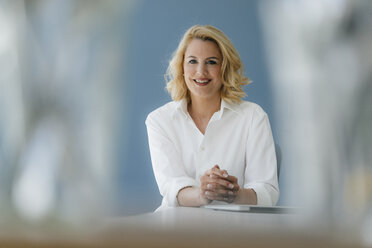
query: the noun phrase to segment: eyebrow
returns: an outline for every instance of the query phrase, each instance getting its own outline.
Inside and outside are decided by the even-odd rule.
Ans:
[[[207,57],[206,60],[208,59],[212,59],[221,60],[217,57],[211,56],[213,57]],[[196,57],[191,55],[186,58],[198,58]]]

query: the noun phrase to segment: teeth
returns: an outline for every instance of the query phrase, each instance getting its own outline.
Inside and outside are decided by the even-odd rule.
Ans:
[[[203,83],[201,84],[209,82],[211,80],[194,80],[198,83]]]

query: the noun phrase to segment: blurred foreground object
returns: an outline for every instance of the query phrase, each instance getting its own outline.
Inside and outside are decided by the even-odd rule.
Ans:
[[[110,211],[112,201],[114,165],[113,156],[118,106],[119,90],[125,44],[124,34],[127,23],[123,23],[133,1],[63,1],[57,0],[41,1],[2,0],[0,4],[0,201],[0,214],[2,226],[17,219],[35,224],[49,220],[56,220],[71,223],[79,223],[92,218],[98,218]]]
[[[324,225],[333,229],[347,232],[368,245],[372,245],[372,133],[370,129],[372,125],[372,1],[365,0],[355,1],[328,0],[320,1],[265,1],[261,3],[261,15],[264,28],[269,62],[276,95],[277,119],[281,121],[281,135],[285,142],[283,152],[288,158],[289,180],[283,193],[290,202],[303,206],[309,215],[307,221],[315,227]]]

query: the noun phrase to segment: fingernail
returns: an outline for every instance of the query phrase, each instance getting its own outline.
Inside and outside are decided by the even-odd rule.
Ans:
[[[207,184],[207,188],[212,188],[212,185],[211,184]]]
[[[229,188],[233,189],[234,187],[234,185],[233,184],[229,184]]]
[[[224,173],[223,175],[225,178],[228,177],[228,174]]]
[[[228,193],[229,195],[233,195],[235,194],[231,191],[229,191]]]
[[[210,192],[208,191],[205,192],[206,195],[210,195]]]
[[[228,198],[224,198],[225,202],[226,201],[230,200]]]

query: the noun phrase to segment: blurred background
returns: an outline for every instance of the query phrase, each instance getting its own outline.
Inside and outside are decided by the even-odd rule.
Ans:
[[[218,27],[230,38],[240,54],[247,75],[254,82],[246,86],[247,100],[258,103],[268,113],[275,141],[282,149],[282,166],[279,180],[281,195],[278,205],[299,206],[307,210],[310,222],[315,221],[312,216],[324,216],[323,221],[335,226],[345,223],[367,242],[372,242],[368,235],[372,230],[372,133],[369,129],[372,125],[372,2],[367,0],[278,1],[212,0],[197,1],[149,0],[91,0],[0,0],[0,224],[4,226],[27,222],[31,224],[53,220],[74,223],[101,216],[131,215],[153,211],[160,205],[161,199],[153,174],[148,148],[145,120],[149,112],[172,100],[165,90],[164,74],[171,55],[185,31],[194,24],[209,24]]]

